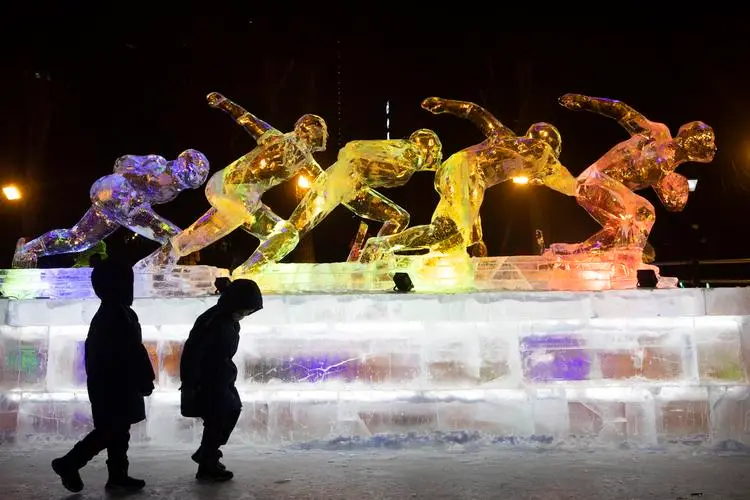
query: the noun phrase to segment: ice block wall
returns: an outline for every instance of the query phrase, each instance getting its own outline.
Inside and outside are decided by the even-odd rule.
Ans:
[[[716,442],[730,439],[750,444],[750,387],[748,383],[750,289],[673,289],[596,292],[495,292],[445,295],[377,294],[266,296],[265,309],[243,322],[241,345],[236,360],[244,409],[234,440],[252,442],[287,442],[394,433],[441,431],[477,431],[489,436],[540,437],[556,440],[586,439],[649,445],[666,441]],[[0,440],[24,441],[78,438],[91,427],[83,364],[83,345],[88,323],[99,304],[94,300],[2,300],[0,312]],[[192,323],[216,298],[136,299],[145,342],[158,375],[158,388],[148,402],[148,421],[133,428],[133,439],[158,443],[193,442],[200,436],[200,423],[179,415],[179,355]]]

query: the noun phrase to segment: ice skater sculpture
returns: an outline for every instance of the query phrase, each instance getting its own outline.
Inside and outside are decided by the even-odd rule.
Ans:
[[[633,192],[651,186],[656,192],[663,205],[670,211],[680,211],[686,206],[689,192],[688,179],[674,171],[678,165],[689,161],[707,163],[713,160],[716,149],[713,129],[703,122],[695,121],[681,126],[676,137],[672,137],[666,124],[652,122],[629,106],[619,101],[576,94],[567,94],[560,98],[560,104],[569,109],[591,111],[617,120],[631,135],[630,139],[616,145],[578,177],[577,200],[603,228],[582,243],[572,244],[559,243],[551,245],[550,252],[557,254],[590,253],[618,248],[644,249],[656,216],[653,204]]]
[[[313,157],[313,153],[325,150],[328,134],[326,122],[317,115],[307,114],[298,119],[292,132],[284,134],[218,93],[211,93],[206,97],[210,106],[225,111],[257,141],[257,147],[213,175],[207,184],[205,192],[211,207],[203,216],[161,248],[138,263],[136,269],[145,269],[161,266],[172,266],[181,257],[202,249],[229,234],[239,227],[263,241],[272,233],[295,234],[294,226],[281,218],[260,200],[266,191],[300,173],[304,173],[314,179],[322,170]]]
[[[465,253],[468,246],[477,245],[484,249],[479,211],[486,189],[515,177],[526,176],[530,183],[544,185],[570,196],[575,194],[576,180],[558,160],[561,148],[561,138],[557,129],[549,123],[534,123],[524,135],[519,137],[485,109],[473,103],[432,97],[423,101],[422,107],[435,114],[447,113],[471,120],[486,137],[485,141],[451,155],[436,171],[435,188],[441,197],[430,224],[413,227],[394,235],[370,238],[361,253],[360,261],[367,262],[383,258],[392,252],[426,249],[435,254]]]
[[[384,187],[390,188],[403,186],[416,171],[435,170],[442,160],[442,146],[437,135],[429,129],[420,129],[411,134],[408,139],[392,140],[365,140],[349,142],[339,152],[337,161],[317,178],[288,220],[294,231],[277,229],[263,242],[247,262],[233,271],[233,276],[257,274],[267,265],[278,261],[294,249],[300,238],[316,226],[338,205],[344,205],[361,217],[384,223],[378,234],[382,236],[398,233],[408,225],[410,214],[374,189]]]
[[[116,161],[113,173],[97,180],[90,189],[92,206],[73,228],[53,230],[29,242],[19,239],[13,261],[13,267],[20,268],[36,267],[37,259],[42,256],[82,252],[92,247],[122,226],[144,237],[163,244],[180,232],[179,228],[153,211],[152,206],[173,201],[182,190],[199,188],[206,180],[209,169],[209,162],[203,154],[195,150],[185,150],[173,162],[156,155],[137,156],[133,155],[123,156]]]

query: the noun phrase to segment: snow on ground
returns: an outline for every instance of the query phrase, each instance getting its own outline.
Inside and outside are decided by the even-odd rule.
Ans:
[[[356,499],[539,499],[674,499],[693,500],[750,498],[750,453],[710,450],[682,445],[671,448],[644,450],[593,448],[567,449],[563,448],[484,444],[476,446],[458,445],[392,447],[356,446],[330,442],[327,446],[265,447],[237,445],[226,447],[224,463],[236,473],[235,481],[211,485],[197,484],[194,479],[195,466],[189,459],[190,447],[165,448],[140,445],[131,447],[131,473],[148,481],[147,488],[134,499]],[[92,499],[107,498],[103,487],[106,480],[105,456],[98,457],[82,471],[86,487],[80,495],[69,495],[49,467],[49,461],[67,451],[68,446],[46,444],[38,447],[0,445],[0,499]]]

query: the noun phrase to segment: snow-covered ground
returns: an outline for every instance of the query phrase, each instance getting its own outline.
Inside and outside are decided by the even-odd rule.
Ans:
[[[410,446],[398,449],[340,442],[335,445],[295,447],[269,447],[229,446],[225,448],[225,464],[237,474],[233,482],[213,485],[197,484],[194,479],[195,465],[188,459],[191,448],[159,448],[152,446],[131,447],[131,474],[146,479],[148,487],[135,498],[180,499],[409,499],[413,498],[502,499],[676,499],[693,500],[750,498],[750,453],[701,449],[683,445],[651,450],[563,448],[523,446],[511,444],[486,444],[471,446],[466,444]],[[70,496],[50,469],[49,462],[67,449],[58,445],[45,445],[36,448],[2,445],[0,449],[0,498],[9,500],[74,498],[87,499],[107,498],[103,488],[106,478],[104,456],[97,457],[82,473],[86,487],[82,494]]]

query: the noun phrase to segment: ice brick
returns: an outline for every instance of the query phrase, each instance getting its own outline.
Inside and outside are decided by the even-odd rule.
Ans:
[[[18,418],[19,402],[18,398],[12,398],[10,393],[0,393],[0,444],[14,441],[16,437]]]
[[[523,365],[524,378],[531,382],[576,381],[585,380],[589,378],[591,367],[591,354],[587,351],[584,340],[579,335],[553,334],[551,335],[535,335],[522,338],[520,347]]]
[[[657,430],[662,438],[669,441],[682,441],[691,440],[700,442],[707,441],[710,433],[710,407],[707,388],[664,387],[659,390],[657,398]]]
[[[163,341],[159,343],[158,356],[158,360],[156,364],[156,372],[160,387],[176,389],[180,387],[180,360],[184,342],[180,341],[173,341]]]
[[[269,441],[269,403],[264,401],[258,402],[244,402],[243,407],[232,441],[252,442],[265,441]]]
[[[745,386],[713,387],[709,388],[709,399],[711,411],[710,428],[712,442],[716,444],[729,441],[738,442],[750,447],[750,387]]]
[[[564,389],[560,388],[552,389],[539,389],[530,392],[531,401],[534,419],[534,434],[538,436],[543,436],[550,437],[554,439],[563,439],[567,437],[570,425],[569,420],[567,395]]]
[[[739,321],[735,318],[729,317],[704,317],[695,319],[695,348],[697,353],[698,373],[701,380],[727,383],[746,381],[746,365],[743,359],[741,334]]]
[[[35,395],[31,393],[25,393],[21,398],[19,409],[18,420],[17,440],[26,441],[63,441],[78,440],[93,428],[93,423],[91,417],[90,405],[87,400],[75,399],[56,399],[51,395]]]
[[[0,389],[44,389],[46,383],[48,352],[48,331],[47,327],[25,328],[2,326],[0,332]]]
[[[184,443],[194,443],[202,431],[200,420],[193,418],[187,418],[180,416],[179,393],[171,397],[156,399],[152,397],[149,402],[147,414],[146,427],[149,442],[157,444]]]
[[[570,434],[575,437],[591,438],[606,442],[629,442],[641,444],[655,444],[657,439],[656,409],[653,395],[648,389],[605,387],[599,388],[567,390]]]

